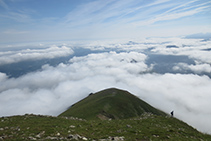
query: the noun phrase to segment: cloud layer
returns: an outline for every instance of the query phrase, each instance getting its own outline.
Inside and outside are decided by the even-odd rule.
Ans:
[[[56,58],[58,57],[67,56],[73,54],[74,52],[71,48],[67,48],[66,46],[59,47],[55,46],[50,46],[52,47],[41,49],[29,49],[14,51],[10,51],[0,52],[0,65],[15,63],[23,61],[35,60],[50,59]]]
[[[81,99],[94,90],[99,90],[105,88],[104,83],[110,84],[106,87],[112,86],[113,81],[116,81],[112,78],[117,74],[118,74],[120,78],[129,72],[129,74],[143,72],[149,69],[143,62],[146,58],[145,54],[134,53],[136,52],[116,54],[114,51],[110,53],[100,54],[92,54],[85,57],[78,58],[74,58],[71,60],[72,64],[67,65],[61,64],[55,68],[47,65],[43,66],[43,70],[41,72],[31,73],[21,77],[14,79],[8,79],[5,74],[1,73],[0,77],[1,83],[0,90],[0,94],[1,116],[5,115],[22,114],[28,112],[46,114],[51,114],[56,115],[72,104]],[[100,84],[100,88],[95,86],[96,84]],[[56,102],[59,105],[55,105]],[[102,81],[102,84],[99,83]],[[111,58],[108,60],[106,59]]]
[[[174,65],[173,70],[178,71],[185,72],[183,71],[190,70],[197,74],[206,73],[211,73],[211,65],[206,63],[202,64],[198,63],[200,64],[193,65],[189,65],[185,63],[177,63],[179,64],[175,66]]]
[[[146,61],[149,57],[145,54],[138,52],[129,51],[120,53],[112,52],[93,54],[81,57],[73,57],[68,64],[60,63],[56,68],[45,64],[40,72],[33,72],[17,78],[9,78],[4,74],[0,72],[0,116],[7,116],[17,114],[33,113],[40,114],[58,115],[68,107],[78,101],[87,96],[89,93],[98,91],[106,88],[115,87],[127,90],[156,107],[168,113],[173,109],[175,112],[175,116],[181,119],[202,131],[211,133],[211,121],[210,123],[211,113],[209,109],[211,96],[210,94],[211,88],[211,81],[209,77],[205,76],[200,76],[192,74],[172,74],[168,73],[164,74],[148,73],[153,70],[153,65],[147,65]],[[144,47],[140,49],[145,50],[144,44],[140,43],[131,45],[132,41],[130,44],[121,44],[120,47],[127,49],[130,45],[134,50],[138,50],[138,44]],[[161,43],[156,42],[157,49],[153,51],[158,51],[163,53],[172,48],[162,48]]]
[[[188,57],[201,62],[205,62],[211,64],[211,59],[210,52],[209,50],[211,45],[211,41],[204,41],[204,39],[187,39],[175,38],[171,38],[166,40],[168,41],[167,43],[159,44],[152,50],[152,52],[160,54],[171,55],[184,55],[188,56]],[[159,39],[155,39],[155,41],[157,40],[156,44],[157,43],[164,41],[165,43],[166,39],[163,39],[157,38]],[[172,44],[177,46],[177,48],[171,48],[165,47],[170,44]]]

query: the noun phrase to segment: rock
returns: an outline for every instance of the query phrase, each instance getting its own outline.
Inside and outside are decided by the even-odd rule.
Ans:
[[[31,140],[38,140],[36,138],[29,136],[28,138]]]
[[[154,135],[152,136],[154,137],[158,137],[160,136]]]
[[[81,136],[77,134],[73,135],[74,134],[69,134],[67,138],[71,140],[89,140],[85,137]]]
[[[108,141],[108,139],[99,139],[99,141]]]
[[[3,131],[4,129],[5,128],[0,128],[0,131]]]
[[[41,138],[40,134],[39,134],[34,137],[38,138]]]
[[[123,141],[124,140],[124,136],[120,136],[122,137],[108,137],[108,139],[100,139],[100,141]]]
[[[70,139],[78,140],[78,136],[76,135],[69,134],[67,138]]]
[[[52,137],[48,136],[47,138],[46,136],[46,139],[53,140],[58,140],[58,138],[56,137]]]
[[[82,137],[82,140],[89,140],[85,137]]]
[[[20,127],[17,127],[16,130],[19,131],[21,130]]]
[[[62,137],[60,137],[59,140],[66,140],[66,138]]]
[[[112,137],[111,140],[114,141],[120,141],[124,140],[124,139],[123,135],[122,137]]]
[[[128,129],[129,128],[132,128],[132,126],[127,124]]]
[[[60,136],[60,135],[59,131],[56,135],[56,136]]]
[[[75,126],[74,125],[70,125],[70,128],[75,128]]]
[[[40,132],[38,135],[36,135],[37,138],[41,138],[45,133],[45,131]]]

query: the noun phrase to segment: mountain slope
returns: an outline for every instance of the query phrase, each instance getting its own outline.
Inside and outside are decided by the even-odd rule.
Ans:
[[[155,115],[166,115],[165,113],[151,106],[137,97],[129,93],[129,92],[113,88],[111,88],[90,95],[84,99],[73,105],[67,110],[58,116],[73,117],[77,117],[85,119],[124,119],[133,117],[137,117],[147,112],[147,113],[151,113]]]
[[[95,140],[97,141],[102,139],[107,141],[116,139],[117,140],[123,139],[127,141],[144,140],[173,140],[177,141],[196,140],[211,140],[211,136],[206,134],[201,133],[185,123],[177,119],[166,116],[159,116],[145,113],[141,116],[136,118],[129,119],[109,120],[83,120],[76,118],[70,118],[56,117],[36,115],[29,115],[6,117],[0,117],[0,140],[64,140]]]
[[[5,117],[0,117],[0,140],[109,140],[179,140],[211,140],[211,135],[204,134],[199,132],[195,129],[187,124],[175,118],[168,116],[164,113],[154,108],[128,92],[112,88],[90,95],[86,98],[78,102],[58,117],[38,115],[28,115]],[[114,118],[114,120],[93,120],[93,119],[105,119]],[[92,120],[85,120],[80,118],[92,119]]]

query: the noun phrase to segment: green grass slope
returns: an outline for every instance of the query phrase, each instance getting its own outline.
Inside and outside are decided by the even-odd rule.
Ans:
[[[149,114],[144,114],[138,117],[129,119],[102,120],[83,120],[76,118],[52,117],[48,116],[34,115],[29,115],[6,117],[0,117],[0,140],[16,140],[14,141],[23,140],[85,140],[96,141],[104,139],[105,140],[128,140],[133,141],[138,140],[142,140],[146,141],[151,140],[176,140],[174,141],[197,140],[201,141],[204,140],[211,140],[211,136],[206,134],[201,133],[189,126],[185,123],[181,121],[171,117],[167,116],[161,116]]]
[[[129,93],[129,92],[113,88],[110,88],[90,95],[72,106],[67,110],[58,116],[73,117],[77,117],[85,119],[125,119],[142,115],[144,113],[151,113],[155,115],[166,115],[165,113],[151,106],[137,97]]]

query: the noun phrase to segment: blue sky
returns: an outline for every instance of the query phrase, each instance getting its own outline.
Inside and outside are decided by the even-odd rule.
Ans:
[[[130,38],[148,37],[155,36],[159,36],[163,37],[168,36],[178,36],[190,34],[211,32],[211,0],[150,0],[151,1],[143,0],[0,0],[0,42],[2,43],[23,42],[61,40],[75,40],[98,39]]]

